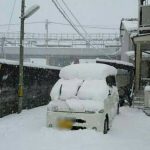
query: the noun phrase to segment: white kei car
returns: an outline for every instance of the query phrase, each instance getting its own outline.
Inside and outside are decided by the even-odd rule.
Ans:
[[[119,100],[118,91],[116,85],[115,77],[118,71],[113,67],[108,65],[102,64],[96,64],[93,63],[89,64],[75,64],[62,68],[59,74],[60,78],[57,82],[52,89],[51,94],[51,101],[48,105],[47,110],[47,127],[54,127],[59,128],[76,130],[77,129],[94,129],[102,132],[106,134],[112,125],[112,121],[116,114],[119,113]]]

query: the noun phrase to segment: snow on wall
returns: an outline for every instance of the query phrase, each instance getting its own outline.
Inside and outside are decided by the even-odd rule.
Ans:
[[[61,69],[60,74],[59,73],[60,78],[65,79],[72,79],[77,78],[83,80],[87,80],[91,79],[100,80],[104,79],[108,76],[111,75],[115,75],[117,74],[117,70],[113,67],[108,65],[103,64],[99,64],[90,63],[86,64],[75,64],[67,66]]]
[[[126,55],[130,57],[133,57],[134,59],[135,55],[135,52],[133,51],[129,51],[125,53],[127,54]],[[150,54],[149,54],[142,52],[142,57],[145,58],[150,58]],[[150,53],[150,51],[145,51],[149,53]]]
[[[100,60],[99,58],[95,60],[98,61],[108,62],[112,63],[110,62],[123,65],[132,66],[132,67],[135,66],[131,63],[125,61],[115,60],[101,59]]]
[[[36,63],[28,62],[24,62],[24,66],[29,67],[38,68],[49,69],[60,70],[61,68],[62,67],[51,66],[41,63]],[[4,59],[0,59],[0,63],[4,64],[13,65],[19,65],[19,61],[10,60]]]
[[[82,63],[96,63],[96,59],[79,59],[79,63],[81,64]]]

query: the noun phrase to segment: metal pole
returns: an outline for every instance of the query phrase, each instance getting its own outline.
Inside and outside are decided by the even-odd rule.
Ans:
[[[141,7],[142,3],[141,0],[138,0],[138,34],[140,34],[140,30],[141,22]]]
[[[2,40],[1,42],[1,46],[2,58],[6,59],[4,49],[5,41],[5,37],[2,37],[1,41]]]
[[[141,74],[141,66],[142,61],[141,57],[142,59],[142,54],[141,47],[140,43],[137,43],[135,55],[135,91],[137,94],[140,89]]]
[[[19,80],[18,95],[18,112],[19,114],[22,110],[23,94],[23,68],[24,52],[24,22],[25,18],[24,20],[25,5],[25,0],[22,0],[21,7],[21,16],[20,20],[21,19],[20,34],[20,50],[19,65]]]
[[[47,48],[48,46],[48,31],[49,33],[48,28],[49,25],[48,18],[45,23],[46,35],[46,37],[45,42]]]

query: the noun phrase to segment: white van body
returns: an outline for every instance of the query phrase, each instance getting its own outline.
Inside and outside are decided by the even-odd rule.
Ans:
[[[76,128],[83,129],[89,128],[91,129],[95,129],[99,131],[104,131],[106,127],[106,119],[107,121],[107,131],[111,127],[113,119],[117,113],[119,100],[118,91],[115,83],[110,84],[109,81],[110,81],[108,77],[115,77],[118,71],[113,67],[108,65],[102,64],[86,64],[75,64],[62,68],[59,74],[60,78],[57,82],[52,89],[50,96],[52,101],[49,104],[47,108],[47,127],[58,127],[58,121],[68,119],[72,121],[72,126],[70,129]]]

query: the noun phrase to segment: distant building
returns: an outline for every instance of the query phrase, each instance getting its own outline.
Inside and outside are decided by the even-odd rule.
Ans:
[[[133,18],[129,19],[123,19],[121,20],[120,29],[120,35],[121,47],[120,52],[121,50],[120,54],[121,52],[121,60],[123,61],[130,62],[129,58],[127,54],[128,51],[133,51],[135,50],[134,47],[135,49],[134,44],[132,38],[133,36],[137,35],[138,26],[138,22],[137,19],[132,19]]]
[[[106,34],[99,33],[95,34],[90,34],[89,40],[91,41],[91,46],[87,45],[87,42],[78,35],[76,34],[49,34],[46,40],[45,38],[45,34],[32,34],[27,33],[25,34],[24,47],[24,60],[29,62],[31,58],[35,58],[40,59],[38,58],[46,59],[46,63],[49,65],[58,66],[64,66],[68,65],[72,63],[76,63],[81,59],[94,59],[99,58],[114,59],[118,59],[121,57],[118,53],[119,47],[120,49],[120,44],[119,35],[117,34],[112,33]],[[19,34],[11,33],[0,33],[0,56],[1,58],[5,58],[13,60],[18,60],[19,58]],[[45,46],[45,40],[49,42]]]

